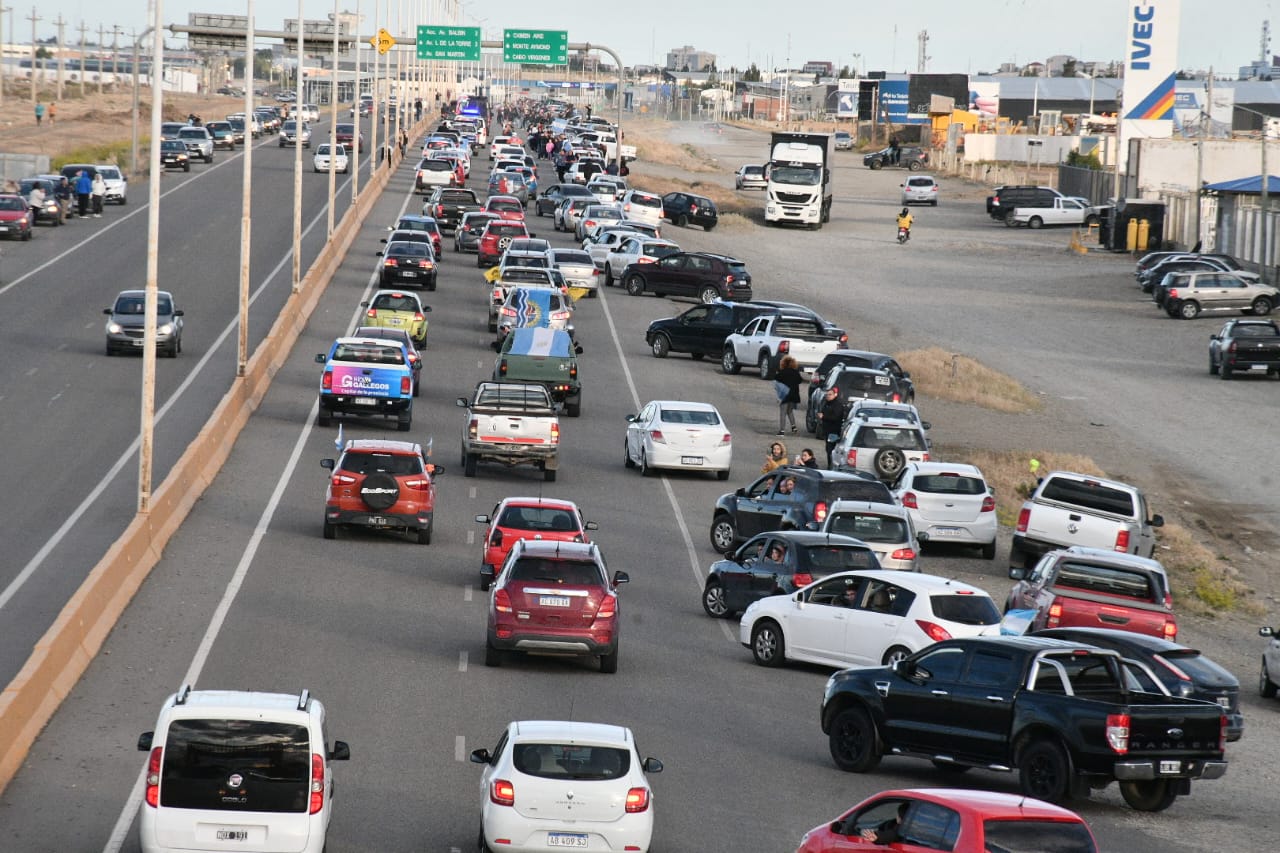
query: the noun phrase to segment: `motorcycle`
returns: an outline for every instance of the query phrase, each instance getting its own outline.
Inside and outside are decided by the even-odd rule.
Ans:
[[[899,244],[903,244],[909,240],[910,232],[908,228],[904,227],[898,227],[897,241]]]

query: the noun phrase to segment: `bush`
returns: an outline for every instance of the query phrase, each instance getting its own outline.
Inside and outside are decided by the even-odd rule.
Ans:
[[[1103,170],[1103,166],[1096,151],[1091,151],[1085,155],[1075,150],[1068,152],[1065,165],[1085,168],[1098,171]]]

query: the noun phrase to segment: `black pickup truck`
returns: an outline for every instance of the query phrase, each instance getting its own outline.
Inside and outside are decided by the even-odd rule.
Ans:
[[[1219,332],[1211,336],[1209,342],[1209,372],[1225,380],[1230,380],[1235,372],[1265,371],[1267,376],[1280,375],[1280,324],[1273,320],[1237,319],[1227,321]]]
[[[465,213],[482,210],[483,205],[474,191],[462,188],[436,187],[424,203],[423,214],[435,218],[442,232],[453,234]]]
[[[971,767],[1018,772],[1024,795],[1061,803],[1118,780],[1123,798],[1134,809],[1159,812],[1190,791],[1191,779],[1217,779],[1227,771],[1224,754],[1226,719],[1214,703],[1139,692],[1118,653],[1083,644],[1031,636],[957,639],[937,643],[887,668],[846,669],[827,681],[820,720],[834,761],[842,771],[869,772],[887,754],[927,759],[942,771],[961,772]]]

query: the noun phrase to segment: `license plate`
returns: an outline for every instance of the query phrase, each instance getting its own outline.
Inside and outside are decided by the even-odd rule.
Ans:
[[[0,231],[7,231],[9,226],[5,225],[0,225]]]
[[[407,278],[416,277],[417,273],[414,271],[405,270],[401,270],[400,273],[403,276]],[[395,322],[399,322],[398,320]]]
[[[558,607],[570,607],[570,598],[562,596],[539,596],[539,606]]]
[[[586,848],[588,845],[588,839],[587,834],[548,832],[547,843],[548,847]]]
[[[875,376],[875,385],[889,385],[890,381],[889,377],[885,376]]]
[[[961,532],[961,528],[949,527],[943,527],[939,528],[934,528],[934,534],[941,536],[958,536]]]
[[[378,527],[387,526],[389,519],[385,517],[377,516],[370,516],[368,520],[368,525]]]
[[[247,830],[220,829],[216,831],[216,837],[219,840],[232,841],[247,841],[249,834]]]
[[[130,342],[132,346],[139,347],[143,346],[145,342],[142,340],[131,340]]]
[[[1226,709],[1230,709],[1230,697],[1224,696],[1216,697],[1216,701],[1222,708]]]
[[[681,464],[688,465],[702,465],[704,461],[703,457],[697,456],[681,456]]]
[[[357,397],[354,401],[356,405],[373,406],[377,405],[378,400],[376,398],[368,397]]]
[[[1180,772],[1181,768],[1181,762],[1178,760],[1167,760],[1159,762],[1159,773],[1164,774],[1175,774]]]
[[[403,324],[404,320],[400,318],[391,318],[391,324],[398,326]]]

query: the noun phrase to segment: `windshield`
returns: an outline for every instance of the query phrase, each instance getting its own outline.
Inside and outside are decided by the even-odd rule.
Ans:
[[[772,169],[771,180],[777,183],[814,186],[820,183],[821,171],[815,168],[783,166]]]
[[[255,720],[194,719],[173,721],[169,726],[161,771],[160,804],[170,808],[271,812],[307,812],[311,748],[310,737],[305,726]]]
[[[827,532],[854,537],[868,542],[895,543],[907,542],[910,537],[907,524],[903,518],[875,513],[851,513],[833,515],[827,527]]]

